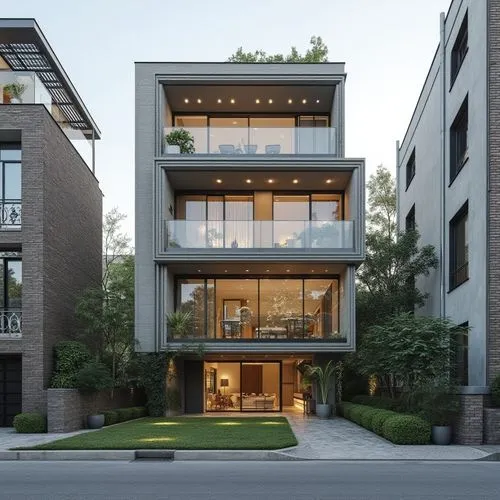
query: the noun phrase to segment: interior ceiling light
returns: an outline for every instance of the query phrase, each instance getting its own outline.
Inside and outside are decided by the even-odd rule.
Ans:
[[[216,183],[221,184],[223,182],[222,179],[216,179]]]
[[[222,101],[219,97],[219,99],[217,99],[217,103],[220,103],[218,104],[222,103]]]
[[[198,269],[198,272],[201,272],[201,269]]]
[[[311,269],[311,273],[314,273],[315,272],[314,268],[312,271]]]
[[[230,98],[230,103],[233,104],[235,103],[235,99],[233,97],[231,100]]]
[[[304,98],[302,101],[303,104],[306,104],[307,102],[306,98],[305,100]]]
[[[274,183],[274,179],[268,179],[267,182],[271,184]]]
[[[334,181],[332,179],[328,179],[325,181],[327,184],[330,184]]]
[[[287,269],[286,272],[290,272],[290,269]]]
[[[197,103],[201,104],[202,102],[202,101],[199,97],[197,100]]]
[[[246,181],[244,181],[248,184],[251,184],[252,182],[252,180],[250,179],[246,179]]]
[[[293,179],[293,184],[298,184],[299,182],[299,180],[297,179]]]
[[[288,99],[288,103],[291,104],[292,104],[293,100],[292,102],[292,99]]]
[[[247,272],[249,272],[249,269],[244,270]]]
[[[260,103],[260,99],[257,98],[255,101],[258,105]]]
[[[321,101],[318,99],[317,98],[316,103],[319,103]]]
[[[237,121],[233,121],[232,123],[233,125],[237,125]]]
[[[274,102],[272,101],[274,100],[270,99],[268,100],[269,104],[272,104]]]
[[[185,98],[184,101],[186,104],[189,103],[189,99]]]
[[[328,269],[325,269],[325,272],[328,272]]]
[[[270,270],[268,269],[266,269],[266,272],[270,272]]]
[[[226,269],[223,271],[226,273],[229,271]]]

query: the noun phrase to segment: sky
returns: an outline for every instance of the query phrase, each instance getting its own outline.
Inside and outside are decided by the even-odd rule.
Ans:
[[[2,8],[1,17],[26,17],[35,18],[103,134],[96,147],[96,174],[103,192],[105,213],[115,206],[128,216],[122,230],[134,238],[134,61],[224,61],[240,46],[249,51],[260,49],[270,53],[285,53],[294,45],[301,53],[306,51],[311,35],[321,36],[329,49],[329,60],[345,62],[347,75],[346,90],[346,157],[366,158],[367,179],[380,163],[395,172],[396,139],[402,140],[439,41],[439,13],[447,11],[451,0],[180,0],[24,0],[20,2],[7,2]]]

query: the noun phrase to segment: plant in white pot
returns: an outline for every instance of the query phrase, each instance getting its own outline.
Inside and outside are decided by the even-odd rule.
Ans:
[[[95,361],[91,361],[83,366],[78,372],[75,377],[76,385],[80,392],[84,395],[90,396],[92,405],[91,413],[87,417],[87,424],[88,428],[93,429],[101,428],[104,424],[104,414],[97,412],[96,407],[96,397],[99,391],[109,389],[113,386],[113,381],[108,367],[102,363]]]
[[[176,128],[166,135],[165,138],[167,153],[191,154],[195,153],[194,138],[192,134],[188,130],[181,128]]]
[[[423,417],[429,421],[432,427],[432,432],[431,434],[433,443],[439,445],[449,445],[452,440],[452,426],[454,421],[460,410],[460,403],[457,388],[450,384],[445,382],[437,382],[426,385],[417,392],[416,397],[416,405]]]
[[[308,366],[306,372],[307,379],[316,381],[319,402],[316,403],[316,413],[319,418],[328,418],[331,414],[332,406],[328,402],[328,395],[334,384],[334,379],[335,365],[331,359],[325,366]]]

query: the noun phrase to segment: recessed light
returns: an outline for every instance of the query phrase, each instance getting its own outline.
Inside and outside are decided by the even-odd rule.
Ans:
[[[202,101],[199,97],[197,100],[197,104],[198,102],[199,104],[203,102]]]
[[[287,269],[286,272],[290,272],[290,269]]]
[[[244,181],[248,184],[251,184],[252,182],[252,180],[251,179],[247,179]]]
[[[325,272],[328,272],[328,269],[325,269]]]
[[[307,102],[306,98],[305,100],[304,98],[302,101],[303,104],[306,104]]]
[[[311,273],[314,273],[315,272],[314,268],[312,271],[311,269]]]
[[[274,179],[268,179],[267,182],[271,184],[274,183]]]
[[[222,179],[216,179],[216,183],[221,184],[223,182]]]
[[[185,103],[189,103],[189,99],[185,98],[184,101]]]
[[[249,272],[249,269],[244,270],[247,272]]]
[[[325,181],[327,184],[330,184],[334,181],[332,179],[328,179]]]
[[[321,101],[318,99],[317,98],[316,103],[319,103]]]
[[[233,125],[237,125],[237,121],[233,121],[232,123]]]
[[[271,100],[270,98],[268,101],[269,104],[272,104],[273,102],[272,98]]]
[[[258,105],[260,103],[260,99],[256,99],[255,101]]]
[[[199,272],[201,272],[201,269],[196,270]]]
[[[292,102],[292,99],[288,99],[288,103],[291,104],[292,104],[293,100]]]
[[[226,268],[224,271],[226,274],[228,272]]]
[[[293,184],[298,184],[299,183],[299,179],[293,179]]]
[[[270,270],[268,269],[266,269],[266,272],[270,272]]]
[[[235,99],[233,97],[231,100],[230,98],[230,103],[233,104],[235,103]]]
[[[222,101],[219,97],[219,99],[217,99],[217,103],[220,103],[218,104],[222,103]]]

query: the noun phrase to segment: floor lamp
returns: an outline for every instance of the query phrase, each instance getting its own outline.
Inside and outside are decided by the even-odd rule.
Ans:
[[[229,386],[229,382],[228,378],[221,378],[220,383],[221,381],[221,387],[223,387],[224,393],[224,397],[225,395],[225,388]]]

